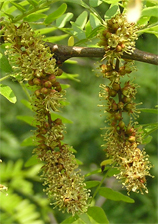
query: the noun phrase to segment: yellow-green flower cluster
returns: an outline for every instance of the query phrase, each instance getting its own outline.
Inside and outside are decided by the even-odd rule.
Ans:
[[[110,81],[108,85],[100,84],[101,90],[99,94],[103,102],[103,105],[99,105],[104,108],[104,112],[107,116],[106,122],[109,127],[105,127],[105,133],[103,136],[105,143],[103,146],[106,152],[107,157],[113,160],[113,165],[117,167],[121,171],[115,178],[121,179],[128,192],[132,191],[135,192],[148,192],[146,185],[146,176],[151,176],[149,172],[151,166],[144,149],[142,151],[139,147],[142,142],[140,128],[137,123],[132,120],[138,117],[139,112],[136,108],[136,104],[134,100],[136,96],[138,86],[131,81],[121,82],[126,73],[129,76],[133,69],[133,62],[120,59],[120,56],[125,52],[130,53],[134,50],[135,42],[137,36],[135,33],[137,29],[134,25],[127,22],[124,16],[119,14],[108,21],[105,29],[100,36],[101,40],[99,45],[105,47],[105,58],[107,59],[106,64],[102,64],[100,67],[102,76]]]
[[[99,46],[104,46],[105,50],[105,57],[119,57],[125,52],[129,54],[134,50],[135,46],[135,40],[137,39],[137,35],[136,34],[137,28],[134,23],[128,23],[126,19],[126,16],[122,14],[117,14],[116,16],[107,21],[106,26],[105,24],[105,29],[101,32],[100,37],[101,41],[99,42]]]
[[[64,135],[63,136],[64,126],[61,118],[53,119],[52,112],[58,112],[62,106],[61,102],[65,93],[56,78],[62,74],[62,70],[56,66],[56,60],[52,56],[49,49],[44,44],[42,40],[42,36],[36,35],[27,23],[23,23],[18,27],[12,24],[6,24],[5,38],[6,42],[12,43],[10,44],[11,52],[11,59],[14,59],[14,63],[18,66],[20,81],[27,80],[30,88],[34,91],[32,95],[32,107],[35,113],[35,121],[37,129],[35,133],[36,143],[37,141],[37,147],[34,151],[40,160],[44,162],[44,164],[42,168],[43,172],[42,176],[44,180],[45,190],[48,195],[54,202],[53,204],[61,210],[66,211],[73,214],[85,212],[87,209],[87,201],[89,194],[84,183],[84,178],[78,168],[75,157],[72,153],[71,147],[63,143]]]

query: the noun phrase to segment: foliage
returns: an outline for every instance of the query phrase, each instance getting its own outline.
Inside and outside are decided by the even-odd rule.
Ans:
[[[14,125],[14,129],[21,138],[17,140],[13,130],[12,134],[8,125],[9,120],[1,126],[5,129],[2,135],[2,139],[5,144],[5,148],[11,147],[11,150],[7,152],[2,151],[2,158],[4,162],[0,164],[1,168],[1,183],[8,187],[8,196],[3,193],[1,193],[1,219],[8,223],[51,223],[51,218],[47,217],[49,213],[56,215],[58,220],[59,214],[56,210],[52,212],[52,208],[48,205],[49,201],[41,194],[41,182],[37,175],[41,164],[36,156],[31,156],[32,147],[34,147],[34,141],[29,132],[30,126],[35,126],[32,109],[30,103],[26,97],[29,96],[30,90],[28,85],[20,83],[21,87],[20,89],[16,83],[12,84],[8,79],[12,80],[19,79],[15,74],[4,52],[6,44],[2,43],[0,53],[1,62],[0,67],[2,76],[1,80],[4,84],[0,84],[0,93],[14,105],[21,98],[23,103],[15,113],[18,119],[15,124],[19,122],[23,130],[16,130]],[[98,33],[101,30],[105,20],[109,19],[119,12],[122,7],[127,7],[123,4],[120,4],[118,0],[106,0],[102,1],[98,0],[92,0],[86,1],[78,0],[70,1],[54,0],[44,1],[28,0],[20,1],[0,1],[0,5],[2,20],[2,25],[1,34],[3,34],[3,21],[11,22],[19,26],[23,21],[28,22],[35,32],[47,36],[42,39],[49,42],[79,46],[95,47],[99,40]],[[96,166],[93,171],[86,168],[86,174],[87,178],[86,187],[92,189],[93,197],[91,201],[91,205],[86,213],[72,217],[63,216],[61,223],[110,223],[107,218],[111,211],[106,210],[106,206],[98,207],[95,203],[100,196],[113,201],[122,201],[128,203],[134,203],[133,199],[123,194],[108,187],[101,186],[119,171],[111,167],[110,163],[105,161],[104,172],[102,175],[102,170]],[[81,77],[81,85],[76,70],[74,71],[75,61],[68,60],[65,64],[65,72],[57,79],[63,83],[62,87],[68,88],[68,99],[70,94],[74,95],[71,100],[73,103],[85,101],[84,106],[91,101],[88,97],[86,91],[91,92],[93,88],[86,87],[92,82],[98,85],[99,81],[91,77],[92,75],[85,77],[86,81]],[[147,33],[153,34],[158,38],[157,28],[158,6],[156,1],[152,0],[148,0],[144,5],[141,16],[138,22],[141,26],[138,32],[138,36]],[[146,117],[142,126],[144,130],[143,135],[143,144],[148,144],[152,140],[151,133],[158,129],[158,125],[153,121],[149,124]],[[76,115],[74,109],[68,109],[64,108],[65,116],[57,113],[52,113],[52,119],[60,118],[68,127],[68,131],[73,130],[69,125],[73,126],[71,119]],[[147,108],[141,108],[142,114],[150,113],[154,116],[157,112],[157,109]],[[80,126],[80,120],[84,120],[83,127],[79,130],[85,130],[86,134],[87,121],[80,113],[77,125]],[[29,148],[27,154],[18,149],[21,140],[23,140],[22,145]],[[95,114],[96,120],[92,118],[93,127],[99,129],[96,125],[99,116]],[[77,101],[79,93],[81,97],[81,101],[75,102],[75,95],[77,95]],[[75,144],[77,146],[81,140],[77,134],[77,140]],[[103,180],[93,180],[94,174]],[[71,134],[68,134],[69,138],[67,141],[73,142]],[[9,119],[5,113],[2,109],[2,115]],[[100,156],[98,166],[104,157]],[[4,108],[7,108],[7,104],[4,100]],[[79,92],[77,91],[83,87],[83,92]],[[85,113],[89,113],[86,106]],[[80,156],[85,163],[84,156]],[[25,94],[22,95],[22,87]],[[80,86],[73,90],[76,85]],[[104,11],[100,10],[103,8],[107,9]],[[21,121],[28,123],[24,125]],[[101,144],[99,139],[97,145]],[[80,68],[77,70],[81,74]],[[81,154],[86,152],[81,150]],[[14,158],[17,162],[12,162]],[[82,163],[78,159],[77,163]],[[24,168],[25,163],[28,168]],[[70,84],[73,86],[71,91]],[[66,100],[65,105],[69,104]],[[18,160],[19,156],[23,159]],[[88,72],[91,73],[91,67]],[[68,81],[69,85],[65,85]],[[14,112],[12,116],[14,120]],[[91,161],[86,162],[91,164]],[[112,219],[116,221],[113,216]],[[83,135],[82,140],[84,141]]]

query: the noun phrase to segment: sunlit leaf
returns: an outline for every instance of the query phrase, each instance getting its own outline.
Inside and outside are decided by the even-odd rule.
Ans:
[[[24,7],[23,7],[18,3],[12,2],[10,3],[14,6],[20,11],[24,13],[26,11]]]
[[[80,40],[81,39],[82,39],[86,38],[85,33],[76,23],[72,22],[71,21],[72,27],[72,32],[71,30],[72,35],[73,35]]]
[[[42,34],[46,34],[52,32],[58,28],[55,27],[48,27],[44,28],[35,30],[35,33],[40,33],[42,36]]]
[[[158,25],[154,25],[156,26],[149,27],[144,29],[142,29],[136,32],[140,33],[139,34],[143,33],[147,33],[154,34],[158,39]]]
[[[33,0],[27,0],[29,3],[35,7],[37,7],[39,3],[37,1]]]
[[[93,29],[100,25],[100,21],[94,14],[90,13],[90,22],[91,26]]]
[[[88,15],[87,11],[83,11],[77,18],[75,22],[82,30],[85,26],[87,21],[87,17]]]
[[[102,0],[106,3],[110,4],[114,5],[112,4],[116,4],[120,1],[118,0]]]
[[[74,44],[74,37],[72,36],[70,36],[68,40],[68,46],[73,46]]]
[[[152,7],[147,7],[142,10],[141,17],[145,16],[152,17],[150,16],[158,17],[158,6],[154,6]]]
[[[88,21],[85,27],[86,36],[87,38],[90,34],[92,30],[92,28],[90,22],[91,21]]]
[[[63,14],[64,14],[65,10],[66,12],[67,7],[66,3],[63,3],[57,10],[52,13],[48,15],[44,22],[44,23],[48,25],[49,24],[51,23],[58,18]]]
[[[103,1],[101,0],[89,0],[89,5],[92,7],[96,7],[100,5]]]
[[[16,103],[17,100],[15,95],[13,91],[10,87],[6,85],[0,84],[0,94],[4,96],[4,97],[12,103]]]
[[[68,37],[68,34],[63,34],[65,35],[56,36],[48,37],[44,38],[44,40],[50,42],[55,43],[64,39]]]
[[[46,16],[46,15],[41,13],[37,14],[38,13],[34,13],[24,18],[24,20],[30,22],[37,21],[42,18],[45,18]]]
[[[60,28],[64,27],[67,22],[71,20],[70,19],[74,16],[73,15],[72,13],[67,13],[62,15],[58,18],[57,18],[56,22],[56,26],[59,28]]]

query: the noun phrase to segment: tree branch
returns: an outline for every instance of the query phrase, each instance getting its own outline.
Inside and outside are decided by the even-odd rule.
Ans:
[[[88,58],[94,57],[103,58],[105,53],[105,50],[102,48],[94,48],[82,47],[72,46],[74,47],[69,46],[59,45],[47,42],[46,43],[46,44],[50,49],[52,53],[53,53],[59,64],[62,63],[68,59],[72,57],[90,57]],[[143,62],[151,64],[158,65],[158,55],[157,55],[139,50],[137,49],[136,48],[132,54],[123,53],[122,58],[127,59],[129,59]]]

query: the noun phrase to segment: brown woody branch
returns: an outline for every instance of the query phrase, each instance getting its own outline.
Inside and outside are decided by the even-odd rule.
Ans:
[[[69,46],[59,45],[47,42],[46,41],[46,45],[49,46],[50,49],[52,53],[54,53],[55,58],[57,59],[58,63],[62,63],[68,59],[72,57],[90,57],[88,58],[94,57],[99,58],[103,58],[105,51],[103,48],[94,48],[82,47],[72,46],[74,47]],[[151,64],[158,65],[158,55],[157,55],[139,50],[137,49],[136,48],[132,54],[123,53],[122,58],[127,59],[129,59],[143,62]]]

